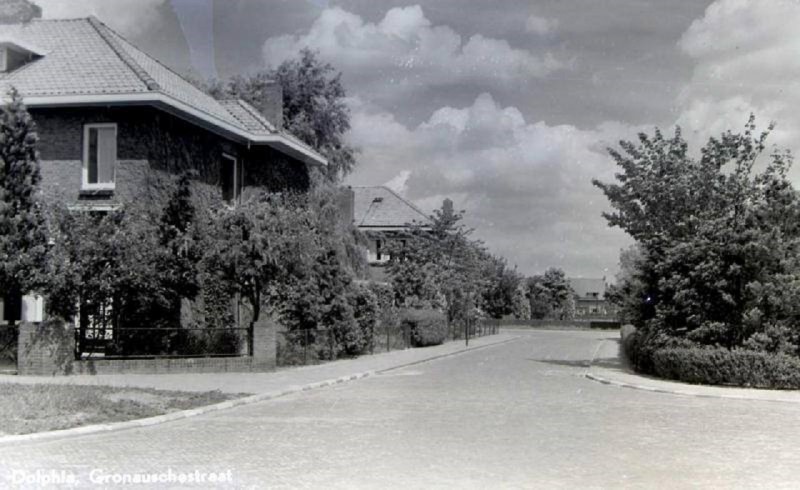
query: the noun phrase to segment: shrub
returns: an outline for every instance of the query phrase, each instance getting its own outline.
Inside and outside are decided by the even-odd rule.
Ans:
[[[372,349],[374,342],[375,330],[378,322],[380,310],[378,300],[371,290],[365,285],[358,284],[354,286],[353,290],[348,299],[349,299],[360,335],[358,335],[359,341],[351,350],[349,354],[353,355],[362,354]]]
[[[623,335],[621,346],[622,354],[624,358],[633,369],[638,372],[648,374],[655,374],[653,363],[653,356],[656,351],[667,348],[687,348],[693,346],[690,342],[684,339],[669,337],[661,333],[644,330],[635,330],[626,329],[625,335]]]
[[[429,309],[406,309],[400,313],[401,324],[408,327],[411,333],[411,342],[413,347],[421,347],[441,344],[445,341],[447,334],[447,326],[445,317],[443,313],[437,310]]]
[[[775,354],[739,349],[729,350],[725,348],[693,348],[668,348],[655,350],[652,354],[653,373],[661,377],[691,383],[718,385],[731,385],[758,388],[785,389],[800,389],[800,359],[784,354]]]

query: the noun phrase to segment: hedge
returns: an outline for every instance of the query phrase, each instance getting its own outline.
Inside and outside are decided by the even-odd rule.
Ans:
[[[723,385],[777,389],[800,389],[800,359],[784,354],[777,354],[747,350],[730,350],[723,348],[696,348],[674,348],[660,349],[653,352],[652,359],[654,374],[660,377],[696,384]]]
[[[411,343],[413,347],[422,347],[442,344],[445,340],[447,336],[447,325],[445,316],[442,312],[432,309],[405,309],[400,312],[401,325],[407,325],[410,329]]]
[[[789,355],[741,349],[730,350],[725,348],[676,345],[682,342],[678,339],[667,340],[663,338],[647,337],[639,331],[625,331],[622,340],[622,353],[633,369],[639,372],[667,379],[696,384],[718,385],[773,389],[800,389],[800,359]]]

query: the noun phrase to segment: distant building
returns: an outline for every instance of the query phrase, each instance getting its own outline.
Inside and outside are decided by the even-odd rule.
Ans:
[[[607,285],[604,278],[570,278],[569,281],[575,295],[575,311],[576,317],[604,317],[616,314],[616,308],[607,301],[606,294]]]
[[[387,187],[381,186],[352,187],[354,197],[353,216],[355,225],[368,239],[367,257],[369,262],[371,278],[377,281],[386,281],[386,276],[384,267],[390,259],[387,250],[387,243],[393,240],[402,240],[408,233],[410,223],[426,226],[430,225],[430,218],[416,206]]]

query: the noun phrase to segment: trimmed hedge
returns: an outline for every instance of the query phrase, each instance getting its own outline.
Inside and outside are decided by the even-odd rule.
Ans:
[[[686,341],[646,335],[627,326],[622,331],[622,354],[635,371],[667,379],[696,384],[718,385],[773,389],[800,389],[800,359],[789,355],[741,349],[731,350],[719,347],[708,347],[688,346]]]
[[[407,325],[410,330],[411,343],[413,347],[422,347],[442,344],[445,340],[447,336],[447,325],[444,313],[433,309],[406,309],[401,312],[400,318],[402,325]]]
[[[729,385],[758,388],[783,389],[800,389],[800,359],[787,355],[745,350],[730,350],[723,348],[668,348],[654,351],[652,357],[654,374],[661,377],[696,384]]]

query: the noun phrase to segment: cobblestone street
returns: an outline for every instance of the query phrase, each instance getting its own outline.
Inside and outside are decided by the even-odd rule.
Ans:
[[[97,469],[104,474],[179,471],[231,471],[234,487],[323,488],[491,488],[728,487],[755,488],[796,487],[800,477],[800,406],[788,403],[691,397],[640,391],[599,384],[582,376],[603,339],[615,338],[616,333],[568,331],[522,331],[519,340],[389,372],[363,380],[152,427],[46,442],[22,444],[0,449],[3,479],[14,469],[73,472],[82,485],[91,486],[90,472]]]

